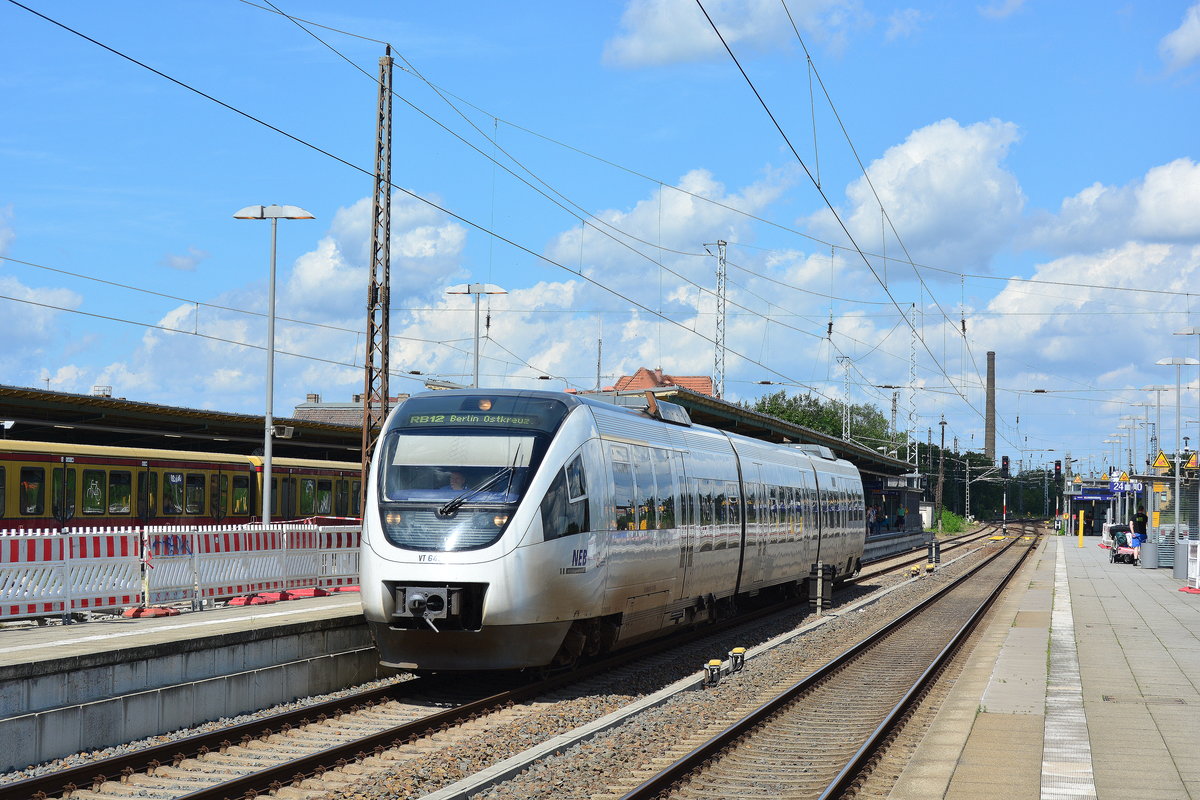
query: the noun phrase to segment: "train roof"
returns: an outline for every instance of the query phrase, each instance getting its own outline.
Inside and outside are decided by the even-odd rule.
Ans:
[[[569,408],[587,406],[609,413],[623,413],[670,423],[723,432],[740,439],[787,445],[811,457],[834,461],[845,461],[862,471],[882,475],[902,475],[911,471],[911,465],[852,442],[846,441],[706,395],[678,388],[621,392],[570,393],[542,390],[484,388],[441,390],[413,395],[414,398],[438,395],[470,397],[481,395],[551,399],[562,402]]]

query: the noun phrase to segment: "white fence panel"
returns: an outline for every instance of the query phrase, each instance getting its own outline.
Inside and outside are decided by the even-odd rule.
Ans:
[[[145,547],[148,554],[146,576],[149,606],[192,600],[197,597],[196,576],[196,540],[199,528],[151,528],[144,532]]]
[[[135,529],[0,532],[0,619],[47,616],[78,611],[109,610],[142,603],[159,604],[224,598],[289,588],[350,586],[358,584],[360,528],[356,526],[319,527],[311,524],[263,526],[221,527],[169,526]]]

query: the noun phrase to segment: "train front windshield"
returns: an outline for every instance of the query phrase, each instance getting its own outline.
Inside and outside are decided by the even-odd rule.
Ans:
[[[382,460],[379,488],[380,519],[389,542],[401,548],[426,551],[457,551],[483,548],[495,542],[504,532],[552,436],[569,410],[563,402],[544,397],[458,395],[417,396],[406,401],[380,442],[379,456]]]

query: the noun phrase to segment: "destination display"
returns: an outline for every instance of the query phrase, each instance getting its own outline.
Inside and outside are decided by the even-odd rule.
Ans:
[[[411,427],[445,425],[478,425],[485,426],[492,425],[508,427],[540,427],[540,416],[525,414],[482,413],[476,412],[457,412],[455,413],[411,414],[407,418],[407,425]]]

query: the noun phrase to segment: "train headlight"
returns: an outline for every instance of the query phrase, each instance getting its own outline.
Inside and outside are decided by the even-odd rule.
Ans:
[[[506,514],[496,514],[493,518],[493,524],[498,528],[503,528],[508,522],[510,517]]]
[[[390,511],[385,514],[385,522],[389,525],[398,525],[402,523],[403,519],[403,515],[398,512]]]

